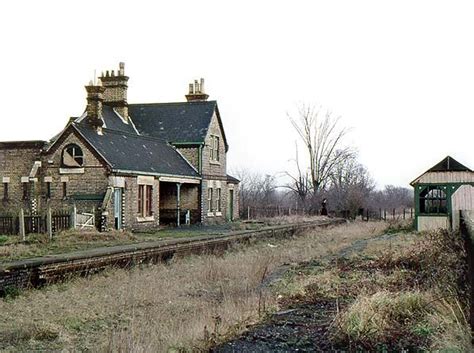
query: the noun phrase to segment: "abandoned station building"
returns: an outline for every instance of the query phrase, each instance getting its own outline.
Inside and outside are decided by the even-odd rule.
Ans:
[[[414,187],[415,197],[415,213],[416,227],[418,231],[428,230],[441,228],[455,230],[459,228],[460,220],[460,211],[467,211],[474,210],[474,172],[469,168],[460,163],[450,156],[448,156],[410,183]]]
[[[17,213],[22,208],[31,214],[43,214],[48,206],[54,211],[68,211],[74,206],[78,213],[95,211],[96,216],[96,226],[105,229],[126,229],[134,231],[152,229],[164,224],[201,223],[221,223],[238,217],[238,189],[239,181],[226,173],[226,154],[229,148],[216,101],[209,101],[204,89],[204,79],[190,84],[186,102],[172,103],[128,104],[127,99],[128,78],[125,74],[124,64],[120,63],[118,72],[106,71],[97,81],[86,86],[87,96],[87,107],[81,117],[71,118],[63,130],[49,141],[0,142],[0,177],[3,189],[0,215]]]

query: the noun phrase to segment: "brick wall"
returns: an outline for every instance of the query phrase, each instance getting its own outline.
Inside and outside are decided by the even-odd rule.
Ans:
[[[153,178],[152,203],[152,208],[153,214],[152,218],[145,219],[138,214],[138,188],[139,190],[138,178],[134,176],[127,176],[125,179],[125,187],[123,196],[125,201],[123,210],[124,216],[124,228],[133,231],[146,231],[156,229],[159,225],[159,197],[160,193],[159,188],[159,181],[155,178]]]
[[[199,147],[187,147],[183,148],[183,147],[176,148],[188,162],[197,170],[199,170]]]
[[[23,200],[23,184],[20,178],[29,176],[31,170],[35,161],[40,161],[40,147],[33,148],[21,147],[15,148],[5,148],[0,149],[0,215],[9,214],[17,214],[20,208],[29,209],[31,202]],[[30,181],[28,183],[29,192],[31,195],[38,186],[36,182]],[[5,183],[2,181],[8,181],[8,199],[3,200]]]
[[[92,208],[98,209],[102,204],[102,201],[108,185],[108,176],[107,169],[88,147],[74,133],[70,133],[62,143],[51,153],[44,155],[42,161],[42,168],[40,168],[40,176],[39,180],[40,188],[39,198],[43,207],[46,203],[46,193],[47,185],[44,178],[51,180],[51,197],[49,201],[53,209],[67,209],[75,203],[78,212],[91,212]],[[76,171],[72,168],[63,168],[61,165],[62,154],[65,147],[72,143],[78,145],[82,150],[84,157],[84,161],[83,168]],[[63,197],[63,182],[66,182],[66,198]],[[97,198],[97,200],[80,201],[74,200],[76,199],[93,198]]]

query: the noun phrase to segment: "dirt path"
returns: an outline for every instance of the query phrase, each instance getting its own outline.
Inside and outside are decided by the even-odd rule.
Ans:
[[[345,347],[337,347],[332,344],[328,337],[329,328],[337,312],[337,308],[346,304],[334,300],[320,299],[315,299],[291,304],[284,310],[273,314],[267,321],[252,328],[239,337],[233,340],[216,347],[211,351],[221,353],[242,352],[301,352],[342,351]],[[351,254],[363,252],[371,241],[389,240],[398,234],[386,234],[376,238],[368,238],[355,241],[348,246],[342,249],[336,254],[325,256],[318,260],[330,260],[350,256]],[[282,266],[271,274],[267,278],[262,284],[266,286],[279,280],[292,266]]]

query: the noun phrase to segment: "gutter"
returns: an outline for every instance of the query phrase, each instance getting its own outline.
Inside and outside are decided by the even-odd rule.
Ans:
[[[201,180],[201,177],[197,176],[197,177],[188,176],[172,174],[156,173],[130,170],[116,169],[115,169],[110,170],[114,173],[124,174],[143,175],[155,176],[159,177],[163,177],[180,178],[194,180]]]

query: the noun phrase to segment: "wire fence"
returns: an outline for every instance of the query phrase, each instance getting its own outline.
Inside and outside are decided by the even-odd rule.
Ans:
[[[413,208],[399,208],[385,209],[380,208],[378,209],[360,209],[356,212],[348,210],[331,210],[328,212],[328,216],[349,219],[376,220],[399,220],[414,219],[414,212]],[[269,218],[285,216],[311,216],[320,215],[320,210],[310,210],[306,209],[276,206],[262,207],[256,207],[248,206],[247,208],[239,210],[241,219],[254,220],[264,218]]]

